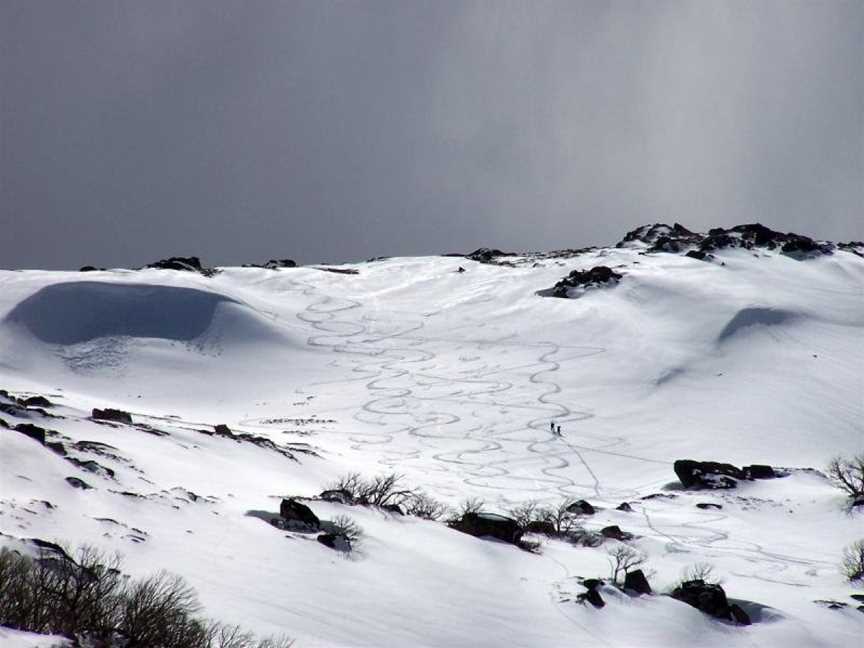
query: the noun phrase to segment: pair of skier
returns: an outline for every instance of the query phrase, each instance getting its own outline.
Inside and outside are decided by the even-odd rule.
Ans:
[[[555,426],[557,425],[552,420],[550,423],[550,431],[551,431],[553,435],[561,437],[562,436],[561,427],[560,425]]]

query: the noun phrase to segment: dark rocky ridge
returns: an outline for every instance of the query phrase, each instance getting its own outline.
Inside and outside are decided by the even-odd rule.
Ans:
[[[643,225],[627,233],[623,239],[615,245],[619,248],[631,247],[644,248],[646,253],[682,253],[693,258],[708,260],[711,252],[731,248],[779,250],[784,254],[797,258],[809,258],[821,255],[832,254],[835,249],[843,249],[858,254],[861,248],[854,243],[836,245],[825,241],[818,241],[806,236],[790,232],[786,233],[773,230],[759,223],[737,225],[730,228],[713,228],[706,234],[694,232],[677,223],[671,226],[659,223],[651,225]]]

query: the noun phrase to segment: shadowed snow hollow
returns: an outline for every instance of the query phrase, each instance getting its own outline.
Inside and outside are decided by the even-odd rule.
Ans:
[[[45,344],[75,345],[103,338],[146,338],[185,342],[216,338],[222,343],[231,342],[235,343],[274,340],[280,337],[279,332],[254,309],[228,296],[193,288],[159,285],[98,282],[87,281],[59,283],[45,286],[16,305],[6,316],[5,321],[24,329]]]
[[[723,343],[744,331],[757,327],[771,327],[791,322],[800,317],[797,313],[785,310],[761,307],[748,307],[740,310],[725,326],[717,338],[717,343]]]

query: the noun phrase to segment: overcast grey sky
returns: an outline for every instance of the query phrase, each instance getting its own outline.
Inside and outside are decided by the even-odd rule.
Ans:
[[[546,249],[612,243],[639,223],[679,221],[695,230],[750,221],[829,239],[864,239],[864,1],[602,1],[464,2],[402,0],[326,1],[129,0],[125,2],[0,0],[0,267],[76,268],[81,265],[132,266],[173,254],[197,254],[212,264],[234,264],[283,257],[312,262],[469,250],[482,245],[513,249]]]

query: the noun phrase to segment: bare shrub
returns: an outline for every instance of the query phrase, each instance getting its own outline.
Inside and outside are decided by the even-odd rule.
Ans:
[[[851,583],[861,584],[864,583],[864,539],[861,539],[844,548],[842,556],[841,566],[841,570],[845,578]]]
[[[225,625],[212,622],[208,628],[208,636],[206,645],[201,648],[290,648],[295,642],[285,637],[269,637],[258,639],[251,633],[236,625]]]
[[[864,498],[864,453],[850,458],[837,457],[830,462],[827,468],[827,473],[829,477],[837,486],[851,497],[856,499]]]
[[[436,521],[447,515],[449,510],[447,506],[421,491],[417,491],[404,503],[404,509],[406,514],[424,519]]]
[[[360,505],[382,507],[395,505],[400,506],[414,496],[415,491],[402,486],[403,476],[395,473],[380,475],[368,480],[363,478],[359,473],[350,473],[341,477],[329,485],[328,489],[346,491],[354,502]]]
[[[457,513],[457,519],[461,518],[468,514],[478,514],[484,510],[486,504],[483,499],[474,497],[476,498],[466,498],[459,506]]]
[[[332,532],[344,535],[348,539],[352,546],[361,540],[364,534],[362,527],[346,515],[337,515],[331,522]]]
[[[515,520],[520,527],[525,528],[532,522],[543,521],[543,512],[536,500],[530,500],[508,510],[507,512],[510,517]]]
[[[201,610],[194,591],[180,577],[161,572],[156,575],[135,581],[129,585],[124,593],[117,630],[127,641],[127,648],[144,648],[148,646],[158,646],[166,648],[181,648],[200,645],[207,641],[207,626],[193,616]]]
[[[45,553],[35,559],[4,548],[0,550],[0,625],[42,634],[57,634],[99,645],[121,644],[126,648],[286,648],[292,644],[287,638],[259,638],[234,626],[224,626],[197,617],[200,608],[194,591],[179,577],[164,573],[130,582],[121,573],[119,556],[107,556],[93,547],[83,546],[71,558],[68,551]]]
[[[679,584],[690,581],[700,580],[708,584],[722,584],[723,580],[716,575],[714,565],[707,562],[700,562],[687,566],[682,571]]]
[[[327,490],[339,490],[347,492],[353,501],[357,501],[364,486],[364,481],[360,474],[356,473],[349,473],[340,477],[336,480],[327,486]]]
[[[606,551],[609,556],[608,561],[610,565],[612,582],[617,585],[621,583],[623,577],[629,572],[643,565],[647,562],[647,558],[644,554],[633,548],[627,545],[620,544]]]
[[[579,534],[582,530],[582,524],[578,516],[567,509],[577,501],[575,498],[566,498],[555,506],[543,509],[543,515],[545,519],[552,523],[557,535],[562,536],[569,536],[572,534]]]

